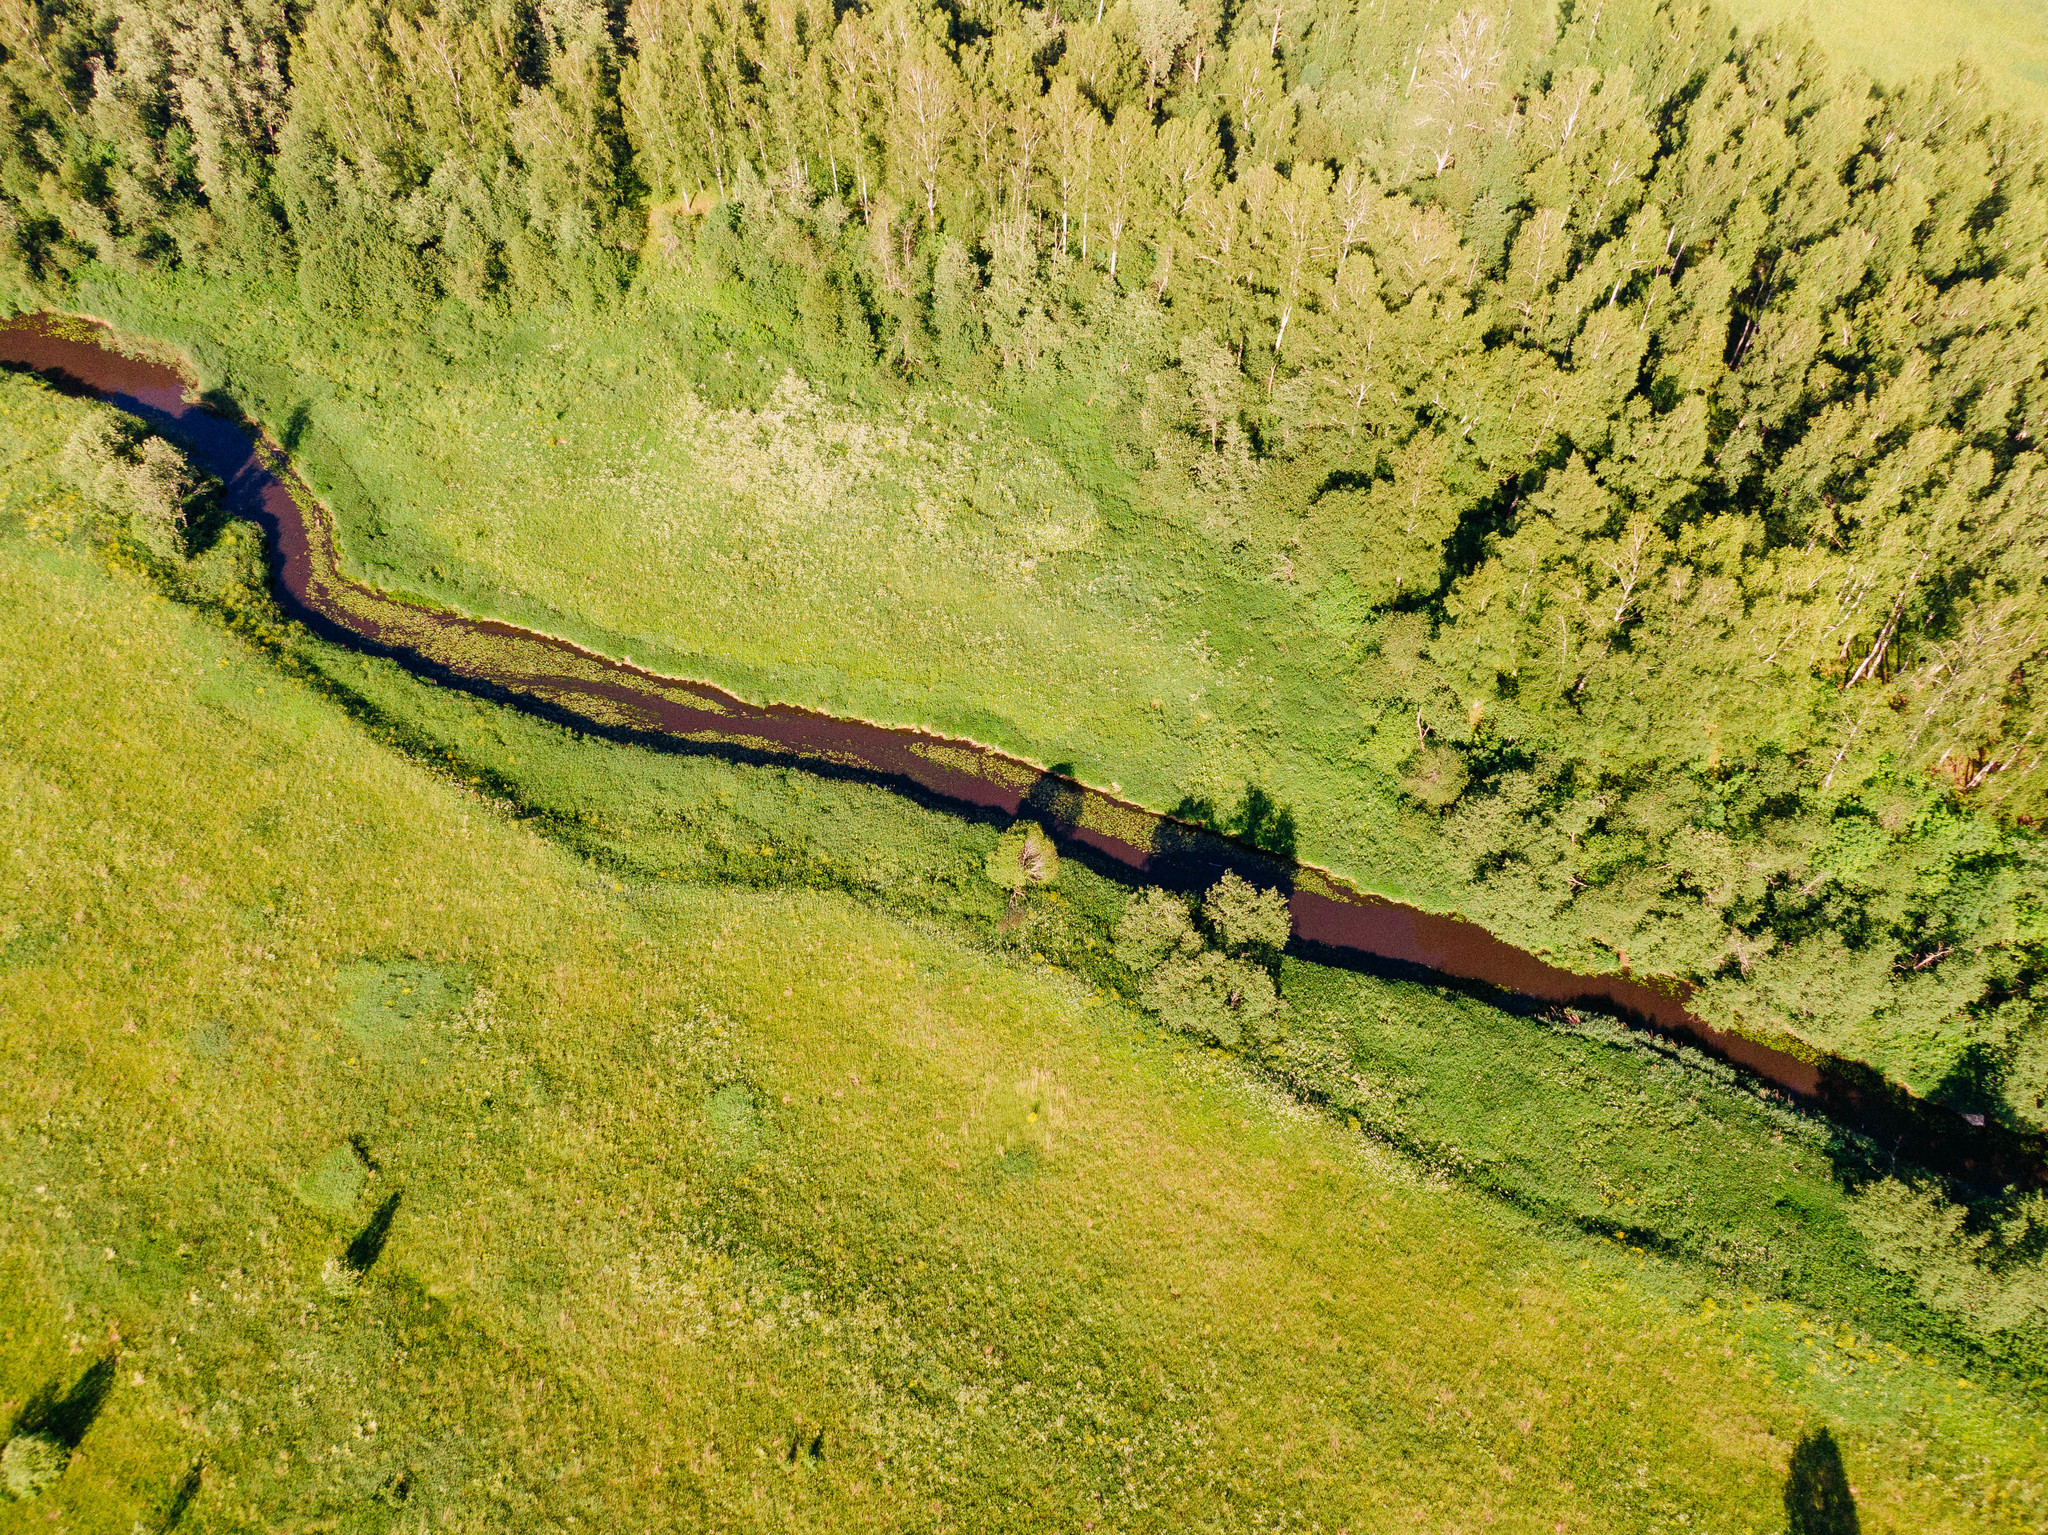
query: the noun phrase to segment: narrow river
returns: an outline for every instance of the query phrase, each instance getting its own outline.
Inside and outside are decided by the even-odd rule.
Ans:
[[[260,431],[202,405],[179,370],[117,351],[104,331],[78,320],[31,315],[0,324],[0,366],[34,371],[61,389],[112,403],[185,447],[195,464],[224,483],[227,511],[258,523],[269,539],[276,597],[287,614],[324,638],[396,659],[418,675],[615,739],[864,778],[939,806],[1004,817],[1030,813],[1056,834],[1063,850],[1129,882],[1201,890],[1228,868],[1255,882],[1289,889],[1296,952],[1322,962],[1486,991],[1537,1009],[1584,1006],[1675,1037],[1775,1085],[1902,1156],[1978,1182],[2046,1182],[2042,1140],[1968,1122],[1951,1110],[1911,1097],[1853,1061],[1803,1059],[1707,1024],[1688,1009],[1684,983],[1574,974],[1502,941],[1475,924],[1358,892],[1320,869],[1288,863],[976,744],[777,704],[753,705],[708,684],[664,677],[533,631],[394,600],[342,574],[329,515]]]

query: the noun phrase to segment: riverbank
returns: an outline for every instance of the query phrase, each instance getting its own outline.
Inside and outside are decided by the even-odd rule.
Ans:
[[[2048,1125],[2040,1019],[2021,1006],[2043,931],[2027,898],[2045,854],[2035,833],[1974,814],[1921,774],[1819,788],[1827,761],[1796,750],[1722,762],[1712,734],[1673,743],[1700,760],[1660,774],[1564,772],[1541,751],[1436,693],[1429,721],[1393,703],[1430,672],[1427,616],[1357,612],[1248,566],[1194,504],[1161,503],[1059,391],[991,407],[873,381],[832,390],[800,382],[784,343],[749,323],[738,297],[680,274],[654,271],[603,315],[534,312],[512,326],[448,309],[420,336],[330,332],[278,295],[185,277],[86,281],[76,300],[189,351],[205,379],[278,428],[335,518],[344,572],[407,598],[565,637],[585,649],[758,698],[979,741],[1162,809],[1278,843],[1355,887],[1468,921],[1569,971],[1685,977],[1699,986],[1689,1009],[1723,1032],[1841,1057],[1960,1112],[2036,1133]],[[1599,744],[1622,724],[1602,713],[1585,720],[1586,739],[1618,764],[1638,747]],[[1053,523],[1089,537],[1053,550],[1032,542]]]

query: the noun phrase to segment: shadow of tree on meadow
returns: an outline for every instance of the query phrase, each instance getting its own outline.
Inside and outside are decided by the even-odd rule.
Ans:
[[[38,1436],[52,1440],[68,1454],[76,1450],[104,1407],[115,1380],[118,1359],[110,1354],[89,1368],[69,1390],[60,1395],[57,1380],[50,1381],[24,1404],[9,1437]]]
[[[288,414],[279,432],[279,442],[287,453],[295,453],[306,435],[311,422],[311,413],[309,404],[303,401],[296,404]]]
[[[402,1198],[402,1190],[394,1192],[383,1201],[366,1224],[350,1243],[343,1256],[343,1262],[358,1276],[366,1274],[380,1258],[387,1241],[392,1223]]]
[[[114,1383],[118,1360],[111,1353],[89,1368],[69,1390],[60,1392],[58,1379],[52,1379],[26,1401],[0,1445],[0,1499],[8,1502],[35,1498],[63,1477],[75,1452],[100,1414]]]
[[[1789,1535],[1860,1535],[1860,1523],[1839,1448],[1826,1427],[1804,1434],[1793,1451],[1784,1493]]]
[[[1291,862],[1295,857],[1297,841],[1296,823],[1292,810],[1278,803],[1261,785],[1247,785],[1240,803],[1227,828],[1241,840],[1263,851]]]
[[[203,1462],[195,1460],[168,1503],[157,1528],[162,1532],[172,1531],[178,1526],[197,1497],[203,1485]]]
[[[1207,795],[1183,794],[1167,813],[1171,819],[1160,827],[1160,849],[1170,855],[1195,853],[1203,844],[1202,832],[1248,846],[1286,866],[1294,861],[1298,837],[1294,814],[1260,785],[1247,784],[1237,804],[1226,812]]]

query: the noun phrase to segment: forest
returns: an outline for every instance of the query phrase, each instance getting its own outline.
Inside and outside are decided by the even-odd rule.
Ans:
[[[830,5],[712,0],[0,0],[0,280],[22,305],[53,305],[94,274],[176,274],[226,290],[282,294],[311,324],[362,338],[501,333],[536,309],[601,317],[676,273],[777,339],[821,389],[949,388],[999,403],[1082,409],[1137,500],[1198,521],[1217,564],[1278,590],[1329,638],[1317,709],[1369,712],[1378,744],[1344,772],[1390,776],[1472,892],[1463,909],[1553,947],[1604,943],[1614,966],[1684,976],[1710,1017],[1862,1057],[1971,1111],[2048,1126],[2048,1029],[2031,994],[2048,936],[2042,664],[2048,653],[2048,481],[2036,433],[2048,393],[2048,171],[2037,126],[1990,110],[1966,73],[1887,90],[1842,72],[1793,30],[1743,35],[1713,6],[1677,0],[1450,7],[1435,0]]]

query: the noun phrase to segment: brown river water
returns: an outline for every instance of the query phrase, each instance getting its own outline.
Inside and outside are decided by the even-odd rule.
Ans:
[[[1773,1085],[1817,1112],[1868,1135],[1880,1149],[1978,1183],[2048,1183],[2042,1139],[2014,1134],[1909,1095],[1856,1063],[1825,1057],[1809,1060],[1712,1026],[1688,1010],[1683,982],[1573,973],[1501,940],[1477,924],[1359,892],[1318,868],[1288,862],[971,742],[778,704],[752,704],[709,684],[665,677],[544,634],[394,599],[342,574],[329,515],[266,437],[220,401],[201,401],[178,368],[118,351],[105,331],[81,320],[29,315],[0,324],[0,366],[37,372],[61,390],[105,400],[182,445],[198,468],[222,481],[227,512],[257,523],[269,539],[275,593],[286,614],[326,639],[395,659],[417,674],[608,738],[875,781],[929,804],[994,819],[1029,814],[1053,831],[1065,853],[1127,882],[1202,890],[1226,870],[1289,891],[1295,953],[1320,962],[1474,991],[1521,1011],[1593,1009],[1682,1041]]]

